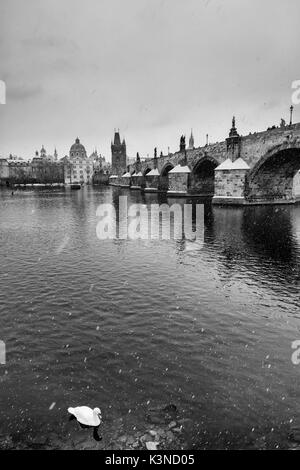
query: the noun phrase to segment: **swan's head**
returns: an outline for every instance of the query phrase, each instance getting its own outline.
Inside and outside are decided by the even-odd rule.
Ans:
[[[93,409],[94,413],[95,413],[99,416],[100,420],[102,416],[101,415],[101,410],[97,407]]]

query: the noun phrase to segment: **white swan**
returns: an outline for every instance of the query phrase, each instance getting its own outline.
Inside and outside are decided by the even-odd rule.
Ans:
[[[95,427],[100,425],[102,418],[101,414],[101,410],[98,408],[91,409],[90,407],[86,406],[80,406],[75,408],[69,407],[67,411],[71,414],[75,416],[78,422],[84,425],[91,426]]]

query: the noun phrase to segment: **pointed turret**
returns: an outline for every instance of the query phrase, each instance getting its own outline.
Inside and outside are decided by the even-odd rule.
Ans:
[[[189,144],[188,148],[189,150],[193,150],[194,148],[194,139],[192,129],[191,130],[191,134],[189,140]]]

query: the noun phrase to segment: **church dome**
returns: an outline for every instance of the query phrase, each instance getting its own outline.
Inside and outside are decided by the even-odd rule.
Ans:
[[[71,146],[69,154],[71,158],[78,157],[82,158],[86,158],[87,156],[85,148],[80,142],[79,138],[77,137],[74,144]]]

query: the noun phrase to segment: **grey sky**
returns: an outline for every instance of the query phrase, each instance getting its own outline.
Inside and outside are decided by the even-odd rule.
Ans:
[[[176,150],[182,133],[188,136],[192,127],[196,146],[205,144],[205,134],[209,134],[211,141],[224,140],[230,127],[232,115],[235,113],[239,132],[245,134],[279,123],[281,116],[288,120],[291,101],[291,82],[300,78],[299,54],[300,34],[299,22],[300,12],[300,0],[47,0],[0,0],[0,78],[7,83],[7,105],[0,105],[0,156],[7,156],[10,152],[30,159],[43,144],[50,154],[57,147],[60,158],[67,153],[77,134],[90,154],[95,145],[100,152],[110,159],[110,141],[116,126],[126,139],[129,156],[152,154],[156,145],[159,151]],[[294,121],[300,121],[299,105],[294,112]]]

